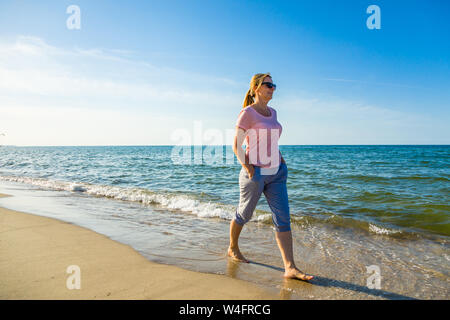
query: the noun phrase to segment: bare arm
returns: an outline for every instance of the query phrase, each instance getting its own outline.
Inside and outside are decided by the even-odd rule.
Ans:
[[[238,160],[241,164],[247,171],[249,175],[250,179],[252,177],[254,173],[254,169],[253,165],[249,164],[249,162],[242,147],[244,140],[246,136],[246,132],[243,128],[236,127],[236,133],[234,138],[233,149],[234,153],[235,153]]]

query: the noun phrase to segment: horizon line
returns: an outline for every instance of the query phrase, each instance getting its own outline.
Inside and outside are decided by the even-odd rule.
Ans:
[[[231,144],[215,145],[200,145],[196,144],[188,145],[175,145],[161,144],[159,145],[0,145],[0,147],[157,147],[155,146],[161,147],[165,146],[170,147],[178,146],[179,147],[196,147],[200,146],[204,147],[219,146],[232,146]],[[281,144],[278,146],[450,146],[450,144]]]

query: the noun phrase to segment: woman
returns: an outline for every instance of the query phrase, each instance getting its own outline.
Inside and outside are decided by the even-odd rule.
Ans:
[[[305,280],[311,280],[313,276],[305,274],[295,266],[293,254],[292,235],[290,225],[290,216],[286,183],[287,179],[287,166],[278,149],[278,139],[282,129],[276,118],[276,111],[267,105],[270,100],[276,87],[273,83],[270,73],[254,75],[251,80],[249,89],[245,97],[243,107],[239,115],[236,125],[236,134],[234,140],[233,150],[242,166],[239,178],[240,192],[239,206],[235,216],[230,225],[230,243],[227,254],[236,261],[249,262],[241,253],[238,246],[238,239],[244,224],[250,220],[262,193],[264,193],[272,212],[272,218],[276,231],[276,239],[281,252],[285,268],[284,277]],[[242,147],[245,138],[247,147],[245,153]],[[270,162],[265,161],[270,153]]]

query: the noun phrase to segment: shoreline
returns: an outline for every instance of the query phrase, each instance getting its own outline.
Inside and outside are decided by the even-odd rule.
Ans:
[[[250,299],[273,300],[281,298],[252,283],[222,275],[209,274],[186,270],[176,266],[155,263],[148,260],[132,248],[86,228],[59,220],[8,209],[0,207],[0,288],[0,299],[6,300],[15,299],[88,299],[153,299],[157,300],[166,299],[207,300],[214,299],[223,300],[228,299],[233,300]],[[80,266],[80,289],[68,289],[66,283],[72,275],[66,272],[68,267],[73,265]],[[1,193],[0,197],[10,196]]]
[[[211,201],[207,198],[198,199],[188,194],[171,191],[166,192],[152,191],[145,188],[137,187],[130,188],[126,187],[73,181],[67,180],[60,180],[23,176],[0,176],[0,182],[25,184],[43,188],[47,190],[76,192],[117,200],[123,200],[132,203],[141,203],[145,205],[161,205],[167,209],[183,211],[187,206],[192,206],[192,202],[199,201],[198,205],[194,205],[188,211],[194,212],[199,217],[207,216],[221,218],[220,214],[208,215],[212,212],[224,210],[229,214],[235,210],[234,206],[227,203],[213,201],[212,208],[207,204]],[[306,210],[299,215],[291,214],[291,224],[302,227],[309,225],[329,225],[361,231],[373,235],[385,235],[397,239],[425,239],[441,243],[450,240],[450,233],[446,231],[422,228],[416,226],[397,224],[386,221],[374,221],[363,217],[335,214],[330,211],[322,214],[310,213]],[[261,207],[255,210],[254,218],[258,221],[271,227],[272,223],[270,207]]]

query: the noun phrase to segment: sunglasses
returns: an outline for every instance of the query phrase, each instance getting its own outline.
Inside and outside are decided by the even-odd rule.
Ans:
[[[262,85],[266,85],[269,89],[273,88],[276,89],[276,84],[274,84],[270,82],[262,82]]]

